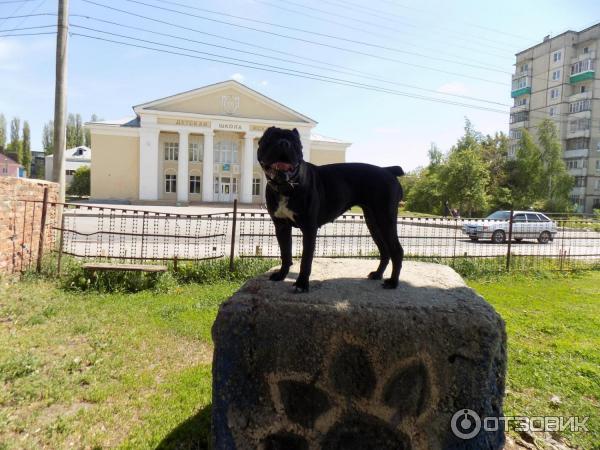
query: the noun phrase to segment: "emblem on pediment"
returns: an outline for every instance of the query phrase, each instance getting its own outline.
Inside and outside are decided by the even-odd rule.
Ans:
[[[238,111],[240,102],[240,97],[235,95],[223,95],[221,98],[222,102],[222,106],[224,113],[230,115],[234,114]]]

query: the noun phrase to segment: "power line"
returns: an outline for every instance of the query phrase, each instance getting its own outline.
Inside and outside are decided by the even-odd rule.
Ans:
[[[402,31],[395,27],[389,27],[382,24],[376,24],[372,22],[354,18],[353,17],[340,14],[318,8],[312,7],[302,3],[298,4],[297,2],[289,0],[281,0],[285,3],[291,4],[300,7],[320,12],[324,14],[342,17],[362,23],[392,30],[393,31]],[[512,52],[508,48],[498,47],[493,47],[485,43],[486,48],[494,48],[494,49],[506,52]],[[421,28],[420,26],[409,22],[404,22],[401,24],[414,28]],[[491,40],[478,36],[477,39],[494,43],[498,41]],[[345,8],[352,8],[351,4],[344,3]],[[443,27],[435,27],[453,33],[455,33],[451,30],[442,28]],[[361,12],[360,14],[373,15],[366,12]],[[462,40],[466,40],[459,37],[454,39]],[[391,20],[388,16],[384,18]],[[380,16],[374,16],[380,19]],[[468,40],[468,42],[472,42],[472,40]]]
[[[408,93],[370,85],[315,74],[287,69],[266,69],[264,65],[255,65],[251,62],[248,63],[224,61],[219,59],[203,57],[189,54],[120,41],[73,32],[72,36],[79,36],[122,45],[145,49],[153,51],[191,58],[203,60],[252,69],[272,73],[277,73],[294,77],[315,80],[338,85],[358,88],[369,91],[380,92],[394,95],[440,103],[498,113],[506,115],[506,111],[482,106],[463,103]],[[133,38],[128,38],[142,41],[144,40]],[[165,46],[165,44],[158,43],[158,45]],[[191,50],[182,49],[186,52]]]
[[[353,53],[378,59],[418,68],[480,81],[505,86],[506,83],[468,75],[462,73],[458,73],[407,62],[397,59],[360,51],[309,40],[285,35],[255,28],[228,22],[217,19],[213,19],[172,9],[149,4],[136,0],[125,0],[133,3],[137,3],[157,9],[173,12],[187,17],[191,16],[205,20],[228,25],[261,33],[312,44],[320,46],[344,51],[349,53]],[[90,0],[82,0],[84,2],[111,9],[117,10],[118,9]]]
[[[459,61],[445,58],[438,57],[401,49],[354,39],[350,39],[334,35],[293,27],[263,21],[215,11],[203,8],[196,7],[173,1],[167,0],[161,0],[161,2],[186,8],[210,13],[261,24],[296,31],[313,35],[341,41],[394,52],[398,53],[411,55],[432,60],[438,60],[455,64],[459,64],[465,66],[503,73],[510,73],[503,70],[491,68],[480,64],[466,64],[463,60]],[[139,3],[146,4],[136,0],[125,0],[135,3]]]
[[[37,1],[38,0],[2,0],[4,1],[0,1],[0,5],[4,4],[21,3]]]
[[[7,29],[0,30],[0,33],[8,32],[21,31],[34,29],[43,28],[49,28],[56,27],[56,24],[51,24],[53,25],[36,26]]]
[[[317,16],[301,11],[295,9],[291,9],[265,0],[254,0],[266,5],[280,9],[284,11],[290,12],[296,15],[301,15],[328,23],[330,23],[350,29],[362,32],[367,31],[363,28],[357,27],[330,19]],[[389,39],[397,39],[397,37],[387,34],[383,34],[379,32],[368,31],[369,34]],[[453,47],[465,49],[472,51],[482,52],[481,50],[470,47],[454,44]],[[435,49],[426,47],[420,45],[420,49],[429,51],[440,52],[439,48]],[[474,61],[478,62],[480,61],[460,56],[463,61]],[[501,57],[507,56],[489,52],[486,54]],[[448,56],[459,57],[459,56],[452,54],[448,54]],[[378,25],[377,28],[381,28]],[[402,32],[399,29],[398,32]],[[486,67],[492,67],[491,65]]]
[[[309,64],[295,60],[275,57],[259,53],[242,50],[220,45],[208,43],[181,36],[159,32],[144,28],[137,27],[103,19],[88,16],[78,15],[71,15],[71,17],[82,17],[87,19],[135,30],[173,38],[185,41],[219,48],[260,57],[271,59],[275,59],[294,64],[300,64],[304,66],[341,73],[353,76],[360,76],[364,78],[413,89],[448,96],[481,102],[493,104],[505,107],[510,107],[510,105],[480,98],[458,94],[446,93],[435,90],[389,80],[373,76],[369,72],[355,71],[353,69],[345,70],[339,70],[321,66]],[[94,31],[99,31],[94,29],[85,27],[73,23],[74,26]],[[357,72],[365,75],[358,75],[351,72]],[[328,65],[326,62],[322,64]]]
[[[8,37],[25,36],[30,36],[49,35],[56,35],[56,32],[42,32],[38,33],[30,33],[16,34],[12,34],[0,35],[0,38]]]
[[[56,16],[56,13],[38,13],[36,14],[17,15],[11,16],[0,17],[0,20],[7,20],[12,19],[25,18],[41,16]]]

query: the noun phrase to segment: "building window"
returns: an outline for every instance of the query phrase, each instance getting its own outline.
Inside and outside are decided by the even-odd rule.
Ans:
[[[594,198],[592,208],[595,209],[596,209],[600,208],[600,198]]]
[[[219,194],[219,178],[220,177],[216,176],[214,178],[214,194]]]
[[[522,138],[522,130],[520,129],[511,129],[510,132],[510,138],[513,139],[518,140]]]
[[[550,90],[550,97],[551,99],[555,99],[560,97],[560,89],[558,88],[554,88]]]
[[[75,174],[75,170],[66,170],[65,173],[67,176],[71,176]]]
[[[8,171],[7,167],[3,167],[2,169],[2,173],[5,174],[9,173],[8,172]]]
[[[594,63],[592,59],[587,59],[585,60],[579,61],[571,66],[571,75],[573,75],[584,72],[594,70]]]
[[[529,87],[529,77],[527,76],[522,76],[524,77],[517,78],[513,80],[512,85],[512,89],[513,91],[527,87]]]
[[[257,196],[261,195],[261,179],[259,178],[253,178],[252,190],[252,194],[253,196]]]
[[[552,74],[552,80],[555,81],[560,80],[560,75],[561,71],[559,70],[554,70]]]
[[[200,194],[201,192],[201,177],[196,175],[193,175],[189,177],[190,180],[189,185],[189,193],[192,194]]]
[[[591,110],[591,99],[583,99],[585,100],[581,100],[571,103],[569,106],[569,112],[572,113],[576,113],[578,112]]]
[[[600,190],[600,179],[597,179],[596,181],[595,190],[598,191]]]
[[[585,93],[587,89],[588,88],[584,85],[583,85],[581,86],[580,87],[580,93]]]
[[[527,97],[523,97],[519,98],[515,98],[514,104],[515,108],[517,106],[522,106],[527,105]]]
[[[521,73],[527,73],[529,68],[527,63],[521,66]]]
[[[595,166],[596,170],[596,171],[600,171],[600,160],[596,160]],[[598,181],[600,181],[599,179]]]
[[[575,169],[579,168],[579,160],[577,159],[571,159],[565,161],[568,169]]]
[[[522,111],[510,114],[510,124],[529,120],[528,119],[529,111]]]
[[[165,142],[164,145],[164,157],[166,161],[176,161],[178,160],[178,156],[179,144],[178,142]]]
[[[561,51],[557,51],[553,53],[553,61],[556,62],[557,62],[561,60]]]
[[[580,138],[576,138],[570,139],[567,140],[567,150],[589,149],[589,142],[590,142],[589,138],[585,138],[581,137]]]
[[[569,121],[569,131],[572,132],[589,130],[590,128],[590,119],[582,118],[578,119],[576,119]]]
[[[550,107],[549,111],[549,115],[552,117],[556,115],[557,115],[557,108],[555,107]]]
[[[215,157],[215,163],[239,163],[239,148],[237,140],[221,140],[214,145]]]
[[[172,174],[169,174],[165,175],[165,192],[168,193],[176,193],[176,182],[177,176]]]
[[[583,176],[579,176],[575,177],[575,187],[585,187],[585,177]]]
[[[195,142],[190,142],[189,145],[189,161],[194,162],[199,162],[203,160],[203,151],[202,147],[199,143]]]
[[[512,158],[513,157],[516,155],[519,145],[517,144],[511,144],[509,147],[508,152],[508,156]]]

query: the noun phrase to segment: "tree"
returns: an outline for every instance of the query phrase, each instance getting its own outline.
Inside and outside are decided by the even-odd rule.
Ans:
[[[489,181],[489,176],[488,167],[481,156],[480,149],[475,146],[475,148],[468,147],[451,151],[446,163],[441,171],[441,180],[443,180],[443,190],[445,197],[450,203],[454,207],[471,217],[475,214],[482,214],[487,210],[488,204],[487,188]]]
[[[412,175],[414,179],[410,183],[409,189],[405,196],[406,200],[406,209],[410,211],[429,213],[441,213],[443,208],[441,183],[439,175],[440,169],[444,162],[444,155],[433,142],[428,152],[429,158],[429,164],[426,168],[418,170]]]
[[[52,155],[54,151],[54,124],[52,120],[45,124],[43,128],[42,141],[42,145],[46,155]]]
[[[82,196],[90,196],[90,177],[91,173],[90,168],[86,166],[82,166],[77,169],[74,174],[72,180],[67,189],[67,194],[71,195]]]
[[[535,202],[543,198],[544,184],[544,169],[541,152],[539,148],[535,143],[530,133],[526,130],[522,128],[522,135],[517,150],[515,160],[510,162],[508,166],[509,178],[509,182],[512,192],[513,206],[518,209],[523,209],[532,207]]]
[[[90,130],[86,128],[84,131],[84,145],[91,148],[91,134]],[[97,115],[92,113],[90,121],[93,122],[97,122],[99,119]]]
[[[24,121],[23,126],[23,137],[21,149],[22,158],[21,163],[24,167],[27,174],[29,177],[31,174],[31,162],[32,156],[31,151],[30,128],[28,121]]]
[[[512,193],[509,185],[508,168],[509,163],[508,156],[508,150],[509,140],[507,135],[501,132],[497,133],[493,136],[488,135],[481,141],[481,152],[484,162],[488,165],[490,178],[487,190],[490,210],[507,209],[512,205]]]
[[[7,139],[6,130],[6,120],[4,115],[0,113],[0,152],[5,154],[6,150],[6,137]]]
[[[81,115],[79,114],[69,114],[68,117],[66,129],[66,144],[67,148],[71,148],[80,146],[84,144],[84,136]]]
[[[16,117],[11,120],[10,129],[10,138],[11,138],[7,153],[11,153],[15,157],[16,161],[20,164],[22,163],[21,146],[20,137],[20,119]]]
[[[560,212],[568,211],[571,207],[571,203],[569,197],[570,192],[574,184],[574,177],[569,174],[562,158],[562,148],[555,123],[549,119],[544,119],[538,127],[538,139],[541,149],[541,153],[544,169],[543,178],[546,182],[544,196],[544,209],[549,211]]]

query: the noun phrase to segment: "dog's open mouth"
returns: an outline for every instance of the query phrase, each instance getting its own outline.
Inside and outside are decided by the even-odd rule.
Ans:
[[[286,162],[275,162],[270,165],[270,169],[283,172],[288,172],[292,171],[295,167],[291,164]]]
[[[284,176],[286,180],[292,175],[296,167],[292,163],[278,161],[273,163],[268,166],[263,166],[264,169],[267,176],[270,180],[275,180],[278,173]]]

